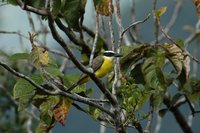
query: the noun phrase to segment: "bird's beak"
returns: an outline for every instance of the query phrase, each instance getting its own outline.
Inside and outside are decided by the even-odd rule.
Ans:
[[[114,57],[122,57],[122,55],[118,53],[115,53]]]

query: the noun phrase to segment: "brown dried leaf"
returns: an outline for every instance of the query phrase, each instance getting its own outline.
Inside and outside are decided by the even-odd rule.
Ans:
[[[200,17],[200,0],[193,0],[194,4],[195,4],[198,16]]]
[[[174,44],[166,44],[168,45],[163,45],[163,48],[165,48],[167,57],[171,63],[172,63],[175,68],[177,72],[178,79],[183,83],[184,83],[189,79],[190,67],[190,57],[183,52],[179,47]]]
[[[53,110],[53,113],[55,120],[64,126],[65,125],[65,121],[67,116],[68,111],[69,112],[72,102],[71,100],[64,98],[62,98],[59,103],[58,106],[57,104]]]
[[[109,8],[109,0],[102,0],[101,3],[97,4],[95,7],[97,13],[102,15],[109,16],[110,15]],[[113,13],[114,8],[113,10],[113,4],[111,9]]]

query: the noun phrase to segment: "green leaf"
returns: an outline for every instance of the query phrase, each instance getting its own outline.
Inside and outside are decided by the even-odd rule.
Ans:
[[[64,83],[67,87],[71,87],[73,84],[77,82],[80,77],[80,75],[76,74],[68,74],[64,75]],[[85,92],[86,91],[86,87],[84,83],[83,85],[79,85],[75,88],[71,91],[75,93]]]
[[[9,58],[9,60],[13,61],[24,60],[28,60],[30,55],[27,53],[18,53],[11,55]]]
[[[155,9],[155,14],[157,17],[161,17],[167,10],[167,7],[165,6],[161,7],[160,9],[156,10]]]
[[[19,79],[14,86],[13,91],[14,91],[13,94],[15,99],[17,99],[27,95],[32,94],[34,89],[37,89],[27,81],[23,79]],[[41,76],[36,75],[33,75],[29,77],[34,81],[39,84],[41,84],[43,81],[41,77]]]
[[[28,106],[31,102],[34,96],[33,94],[28,94],[25,96],[20,97],[18,107],[18,111],[21,111],[28,107]]]
[[[15,99],[19,99],[19,105],[18,110],[21,111],[29,105],[35,93],[35,91],[33,90],[37,89],[33,86],[27,81],[23,79],[19,79],[16,83],[13,89],[13,94]],[[35,76],[31,76],[30,78],[37,83],[40,84],[43,82],[42,78],[40,76],[34,75]]]
[[[120,92],[122,99],[122,104],[121,102],[123,109],[124,107],[126,111],[130,113],[134,113],[136,110],[141,109],[141,108],[144,104],[149,98],[151,94],[142,84],[138,84],[130,83],[132,84],[127,83],[125,84],[123,84],[120,88],[121,92]]]
[[[185,84],[183,87],[184,88],[180,88],[182,92],[186,95],[187,95],[187,96],[192,102],[196,102],[194,101],[199,100],[200,94],[200,78],[190,78]]]
[[[17,5],[18,5],[16,0],[7,0],[8,3],[16,6]]]
[[[139,84],[145,84],[144,78],[142,73],[141,68],[142,63],[141,63],[137,65],[131,70],[130,76],[134,79],[134,83]]]
[[[177,43],[180,47],[185,48],[185,45],[183,40],[181,39],[177,39],[176,41],[176,45]]]
[[[122,57],[121,58],[120,63],[122,71],[125,72],[129,69],[127,68],[129,68],[138,61],[142,59],[144,55],[148,50],[150,47],[150,45],[148,44],[144,44],[142,45],[130,46],[126,46],[122,45],[121,49],[120,47],[121,53],[124,56]]]
[[[96,108],[90,106],[89,109],[89,111],[92,116],[96,121],[97,119],[102,113],[102,111]]]
[[[42,121],[44,121],[46,125],[51,126],[53,125],[51,124],[55,122],[55,120],[53,116],[53,111],[54,107],[58,104],[60,100],[60,96],[48,96],[46,100],[47,101],[43,101],[39,108],[40,113],[41,113],[40,117]]]
[[[65,75],[59,70],[59,68],[52,66],[46,66],[48,67],[44,67],[44,70],[53,77],[59,77],[57,76],[62,77]]]
[[[66,3],[62,10],[64,14],[64,17],[68,25],[76,31],[80,31],[79,19],[82,17],[83,17],[85,11],[85,7],[87,0],[66,0]]]
[[[160,117],[165,117],[163,116],[167,113],[168,109],[160,109],[158,113]]]
[[[165,81],[163,73],[161,69],[161,68],[164,64],[164,58],[165,60],[164,54],[161,50],[157,49],[156,51],[150,51],[150,57],[145,60],[143,64],[141,69],[144,76],[145,81],[147,86],[149,86],[149,87],[159,91],[164,91],[166,89],[165,85]]]
[[[51,11],[53,16],[56,18],[61,10],[62,6],[62,2],[61,1],[63,0],[52,0],[51,8],[52,10]]]

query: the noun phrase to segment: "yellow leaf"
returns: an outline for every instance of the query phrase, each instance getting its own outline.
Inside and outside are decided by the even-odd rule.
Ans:
[[[165,6],[164,6],[159,9],[155,11],[155,15],[158,17],[160,17],[167,11],[167,7]]]
[[[35,45],[32,45],[31,58],[32,64],[37,68],[39,68],[43,66],[48,65],[50,59],[49,56],[48,51],[47,51],[44,49]]]

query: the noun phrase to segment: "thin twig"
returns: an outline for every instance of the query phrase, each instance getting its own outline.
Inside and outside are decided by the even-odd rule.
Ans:
[[[146,128],[144,132],[146,133],[150,133],[150,131],[152,123],[154,110],[153,104],[153,100],[154,99],[150,98],[150,107],[149,105],[150,110],[147,120]]]
[[[71,29],[67,27],[62,23],[60,19],[56,18],[58,19],[55,19],[55,21],[57,25],[60,29],[61,30],[63,31],[74,44],[81,47],[85,53],[89,54],[90,56],[91,51],[88,45],[81,39],[77,38],[77,37]]]
[[[27,5],[23,2],[20,0],[16,0],[16,1],[20,7],[24,10],[29,11],[35,13],[39,15],[47,16],[48,14],[48,10],[44,9],[41,9],[37,8]]]
[[[154,133],[159,133],[161,128],[162,118],[157,112],[157,117],[155,129]]]
[[[188,103],[188,104],[194,118],[195,110],[192,104],[187,96],[188,95],[184,95],[185,98],[187,103]]]
[[[154,26],[155,24],[155,33],[154,31],[155,40],[154,44],[157,48],[158,43],[158,39],[159,29],[159,23],[158,25],[159,21],[158,23],[159,19],[158,16],[157,18],[154,12],[154,17],[155,21]],[[157,0],[154,0],[153,5],[153,11],[155,12],[157,4]]]
[[[178,16],[180,12],[183,2],[182,0],[178,0],[177,2],[176,0],[176,5],[173,12],[169,22],[166,26],[164,30],[167,34],[168,33],[175,23]],[[163,34],[161,34],[158,38],[159,42],[160,41],[164,38]]]
[[[114,45],[115,41],[114,36],[113,21],[112,23],[113,19],[112,12],[112,7],[113,5],[112,0],[109,0],[109,24],[110,32],[111,44],[111,48],[114,52]]]
[[[184,133],[193,133],[191,127],[188,126],[190,125],[188,125],[186,120],[185,119],[183,115],[177,107],[173,106],[171,106],[171,101],[172,103],[170,96],[165,96],[164,99],[163,103],[166,105],[173,114],[177,122],[180,126]]]
[[[89,62],[89,66],[91,67],[93,63],[94,56],[95,52],[98,39],[99,31],[99,15],[100,14],[96,13],[96,18],[95,27],[96,31],[95,32],[95,36],[92,49]]]
[[[104,108],[100,105],[95,102],[90,101],[89,98],[86,98],[74,93],[67,93],[54,86],[51,86],[56,90],[54,91],[49,91],[43,87],[38,84],[30,78],[24,75],[23,74],[16,71],[4,63],[0,61],[0,66],[1,66],[10,72],[14,75],[23,79],[27,81],[32,85],[43,92],[44,92],[50,95],[60,95],[65,96],[73,100],[78,101],[82,103],[89,104],[87,105],[93,106],[101,110],[109,115],[113,117],[113,114],[109,111]]]
[[[200,60],[195,57],[188,52],[188,51],[184,49],[171,38],[173,37],[170,36],[165,32],[163,27],[161,26],[160,21],[159,19],[158,23],[162,33],[163,33],[165,37],[179,48],[180,48],[185,55],[186,56],[188,56],[195,61],[200,64]]]
[[[150,18],[151,14],[148,14],[143,20],[137,21],[128,26],[122,33],[121,36],[122,36],[122,38],[125,33],[126,32],[131,28],[137,26],[137,25],[145,22]]]
[[[50,16],[52,15],[48,15],[48,20],[50,21],[48,21],[51,32],[53,37],[63,48],[67,53],[75,65],[83,72],[89,75],[91,78],[96,84],[113,106],[117,106],[118,104],[118,103],[115,96],[112,95],[109,91],[110,90],[107,90],[105,86],[100,79],[97,78],[94,73],[90,71],[84,66],[80,63],[72,52],[70,48],[66,45],[64,41],[58,33],[54,25],[54,21],[52,17]]]
[[[29,19],[29,24],[31,28],[32,33],[33,32],[37,31],[35,30],[35,26],[30,12],[27,11],[28,21]]]

